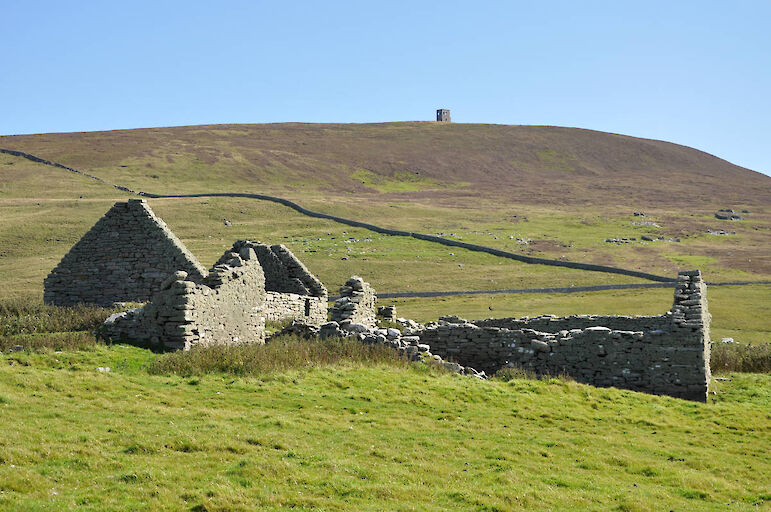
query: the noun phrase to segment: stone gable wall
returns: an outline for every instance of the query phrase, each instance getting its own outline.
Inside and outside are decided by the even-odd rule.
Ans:
[[[204,345],[242,343],[264,343],[264,337],[266,296],[263,272],[255,253],[250,247],[242,247],[239,252],[227,251],[213,267],[206,278],[199,283],[189,280],[186,272],[178,271],[167,279],[149,303],[142,308],[109,317],[103,328],[103,334],[107,339],[132,341],[167,349],[188,349],[197,344]]]
[[[78,241],[44,280],[44,302],[56,305],[71,305],[82,303],[110,305],[116,302],[147,302],[168,276],[177,270],[182,270],[194,281],[200,281],[206,274],[205,269],[168,228],[161,219],[157,218],[144,200],[132,199],[125,202],[118,202]]]
[[[283,244],[269,245],[246,241],[241,242],[252,246],[256,253],[265,273],[266,285],[266,290],[276,292],[327,298],[328,294],[326,288]]]
[[[705,402],[710,378],[709,363],[709,316],[706,299],[706,287],[698,271],[679,273],[674,304],[670,312],[659,317],[595,317],[539,318],[532,322],[526,319],[516,322],[508,318],[497,327],[492,321],[468,322],[458,318],[430,326],[420,333],[421,342],[430,346],[431,352],[465,365],[491,373],[507,366],[519,367],[540,374],[566,374],[581,382],[599,386],[611,386]],[[546,331],[536,330],[550,325],[562,327]],[[614,326],[588,325],[593,323],[608,323]]]

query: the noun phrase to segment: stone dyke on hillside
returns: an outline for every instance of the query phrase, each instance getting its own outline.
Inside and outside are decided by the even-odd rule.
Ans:
[[[44,280],[44,299],[46,303],[63,306],[85,303],[109,306],[116,302],[146,302],[169,275],[178,270],[185,271],[192,280],[197,281],[206,276],[206,270],[169,229],[163,221],[155,216],[145,200],[131,199],[126,202],[118,202],[76,243]]]
[[[663,315],[639,317],[584,315],[560,318],[551,316],[516,319],[492,319],[470,322],[454,317],[446,317],[436,324],[428,324],[420,334],[421,343],[430,346],[431,352],[464,365],[488,372],[493,372],[508,366],[521,368],[535,373],[555,375],[566,374],[581,382],[599,386],[609,386],[705,402],[710,379],[709,360],[709,315],[706,298],[706,288],[699,271],[679,272],[672,310]]]
[[[331,315],[332,321],[336,322],[342,326],[347,323],[360,324],[368,328],[376,327],[376,303],[377,297],[374,289],[359,276],[351,276],[340,289],[340,296],[335,302],[332,308]]]
[[[141,308],[113,315],[105,322],[101,334],[109,340],[128,340],[168,350],[188,349],[195,345],[205,345],[243,343],[263,343],[265,338],[265,318],[266,296],[264,274],[253,248],[242,243],[238,252],[230,249],[218,260],[205,278],[199,282],[189,280],[186,272],[178,271],[167,278],[148,304]]]

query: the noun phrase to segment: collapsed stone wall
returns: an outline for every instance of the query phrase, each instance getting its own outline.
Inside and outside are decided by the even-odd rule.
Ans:
[[[108,306],[116,302],[146,302],[170,274],[177,270],[183,270],[193,280],[201,280],[206,274],[205,269],[168,228],[164,222],[155,215],[144,200],[131,199],[126,202],[117,202],[70,250],[44,280],[44,302],[61,306],[88,303]]]
[[[396,306],[393,304],[385,306],[378,306],[377,308],[376,315],[386,321],[395,322],[397,319]]]
[[[546,318],[514,320],[469,322],[456,318],[430,325],[420,333],[421,343],[429,345],[432,353],[487,372],[493,372],[507,366],[519,367],[540,374],[566,374],[581,382],[599,386],[610,386],[706,402],[707,388],[710,380],[709,359],[709,316],[706,299],[706,287],[698,270],[679,273],[673,307],[667,314],[656,317],[590,317]],[[560,329],[540,330],[552,326]],[[609,323],[612,327],[596,324]]]
[[[186,272],[178,271],[165,280],[150,302],[141,308],[111,316],[103,325],[103,336],[113,340],[127,340],[166,349],[188,349],[197,344],[202,345],[225,344],[245,342],[263,343],[265,335],[265,314],[266,298],[264,274],[252,247],[241,243],[239,251],[226,251],[201,282],[190,281]]]
[[[340,289],[340,296],[335,302],[332,308],[331,316],[333,321],[341,325],[348,323],[361,324],[369,328],[376,326],[376,303],[377,297],[374,289],[359,276],[351,276]]]

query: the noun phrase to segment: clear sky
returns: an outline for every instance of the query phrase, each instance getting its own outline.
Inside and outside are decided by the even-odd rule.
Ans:
[[[670,141],[698,148],[754,170],[771,174],[771,0],[632,1],[360,1],[74,1],[0,0],[4,20],[0,25],[0,135],[218,123],[307,122],[374,122],[433,119],[436,107],[451,108],[454,122],[575,126]]]

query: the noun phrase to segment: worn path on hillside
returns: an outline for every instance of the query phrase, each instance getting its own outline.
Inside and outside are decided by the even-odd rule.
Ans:
[[[536,264],[618,274],[664,283],[657,286],[672,286],[676,279],[649,273],[609,266],[527,256],[485,246],[463,242],[433,235],[390,229],[375,225],[309,210],[290,200],[263,194],[237,193],[164,194],[157,194],[141,191],[135,191],[127,187],[110,183],[101,178],[73,168],[24,152],[0,148],[0,152],[25,158],[35,162],[60,168],[92,179],[113,187],[118,190],[150,198],[189,198],[212,197],[241,197],[273,202],[293,209],[307,216],[329,220],[351,226],[365,229],[375,232],[395,236],[404,236],[446,245],[464,248],[471,251],[482,252],[530,264]],[[507,291],[479,290],[462,292],[404,292],[408,293],[429,293],[436,297],[440,293],[450,294],[488,293],[527,293],[523,291]],[[630,284],[625,285],[601,285],[610,287],[577,287],[561,289],[573,291],[592,291],[578,288],[611,289],[622,289],[613,287],[635,288],[645,286]],[[766,284],[743,282],[736,285],[753,284]],[[401,295],[405,296],[421,296],[419,295]],[[380,296],[386,297],[385,293]]]

